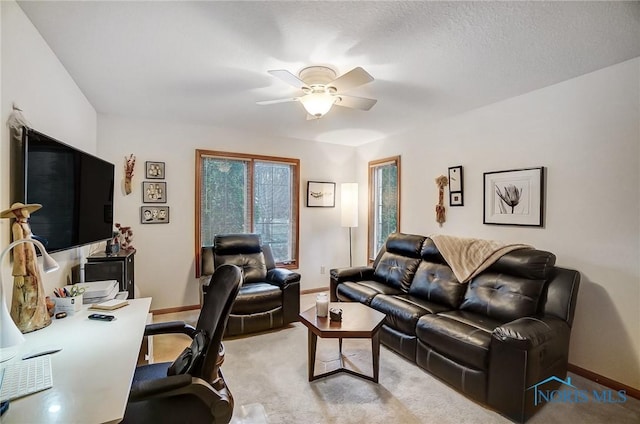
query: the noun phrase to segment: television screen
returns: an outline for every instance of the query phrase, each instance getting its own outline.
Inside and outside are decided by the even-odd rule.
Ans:
[[[113,211],[114,165],[99,158],[67,145],[34,130],[24,129],[19,161],[20,168],[14,176],[18,186],[12,201],[43,204],[42,208],[31,215],[30,220],[31,229],[35,237],[42,241],[49,252],[57,251],[109,239],[113,231]]]

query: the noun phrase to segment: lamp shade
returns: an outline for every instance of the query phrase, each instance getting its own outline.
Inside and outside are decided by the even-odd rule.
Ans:
[[[341,183],[341,227],[358,227],[358,183]]]
[[[21,332],[15,324],[7,309],[6,304],[2,279],[2,273],[0,269],[0,349],[10,348],[20,344],[25,340]],[[17,245],[23,243],[31,243],[38,247],[43,257],[43,268],[46,273],[57,270],[59,266],[55,260],[47,253],[43,245],[38,240],[27,238],[23,238],[15,241],[8,245],[0,254],[0,266],[6,254]],[[1,361],[12,358],[10,356],[5,357],[4,352],[1,356]]]
[[[307,112],[311,115],[319,118],[326,114],[331,108],[336,100],[336,97],[329,94],[325,92],[314,92],[306,95],[300,98],[300,101]]]

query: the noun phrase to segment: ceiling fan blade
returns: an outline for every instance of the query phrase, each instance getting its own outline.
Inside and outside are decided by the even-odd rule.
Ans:
[[[350,89],[370,82],[375,79],[369,74],[361,67],[357,67],[352,70],[342,75],[326,85],[329,87],[333,87],[339,92],[345,91]]]
[[[341,95],[337,95],[338,99],[334,104],[338,106],[346,107],[368,111],[377,103],[377,99],[373,99],[351,96]]]
[[[268,73],[295,87],[300,89],[309,88],[306,83],[287,70],[269,70]]]
[[[296,96],[291,98],[287,98],[271,100],[260,101],[256,102],[256,104],[261,105],[267,105],[281,103],[294,101],[298,101],[299,100]]]

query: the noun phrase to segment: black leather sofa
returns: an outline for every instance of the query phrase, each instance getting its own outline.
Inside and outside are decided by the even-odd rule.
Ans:
[[[504,255],[489,267],[466,283],[460,284],[432,240],[426,236],[397,233],[390,235],[372,266],[332,269],[330,276],[331,301],[358,301],[387,314],[381,332],[382,343],[469,397],[486,405],[517,422],[525,422],[542,404],[535,405],[532,386],[552,376],[564,379],[567,372],[569,342],[580,278],[579,272],[555,266],[555,255],[549,252],[532,249],[515,250]],[[557,387],[553,380],[542,387],[550,390]]]
[[[270,247],[262,244],[258,234],[225,234],[214,236],[214,246],[202,247],[201,256],[201,276],[209,279],[219,265],[230,264],[238,266],[243,272],[244,282],[236,298],[228,320],[225,336],[232,336],[278,328],[298,320],[300,308],[300,275],[288,269],[276,267]],[[209,295],[208,282],[205,282],[202,289],[205,297]]]

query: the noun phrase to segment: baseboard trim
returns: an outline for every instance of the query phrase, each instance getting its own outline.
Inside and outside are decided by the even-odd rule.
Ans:
[[[640,399],[640,390],[634,388],[596,373],[591,371],[572,364],[568,364],[568,371],[603,385],[617,391],[620,390],[624,390],[627,395],[636,399]]]
[[[169,313],[173,313],[187,311],[192,310],[199,309],[202,307],[198,304],[196,305],[190,305],[177,307],[160,309],[152,310],[150,312],[155,315],[160,315]]]
[[[329,289],[329,287],[322,287],[318,288],[301,290],[300,293],[302,295],[328,291]]]

